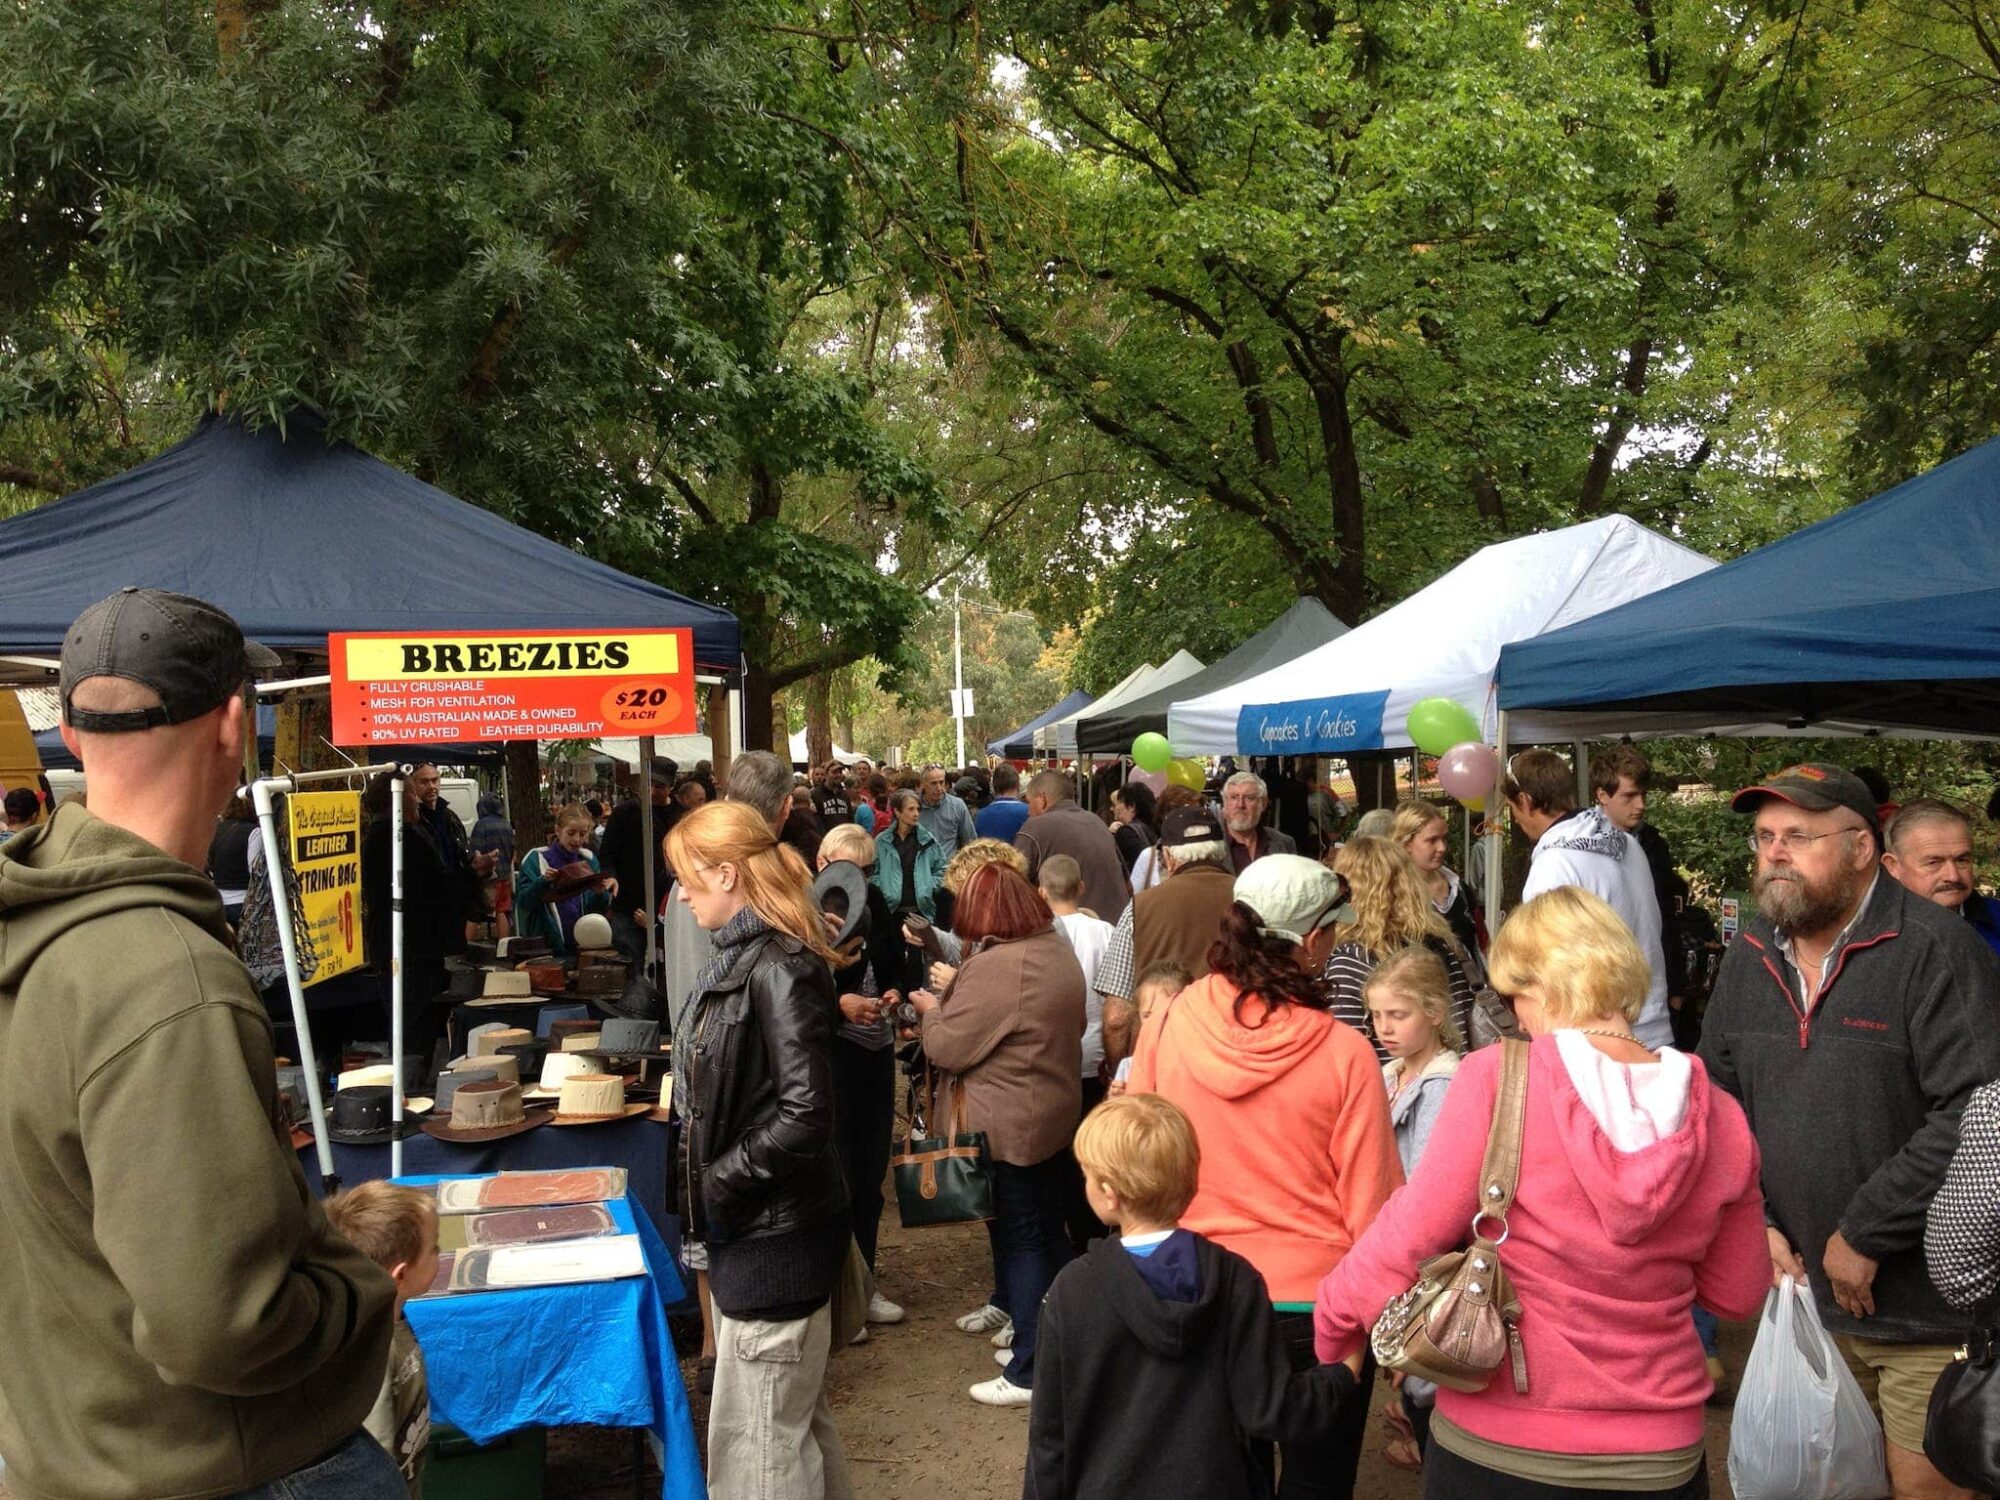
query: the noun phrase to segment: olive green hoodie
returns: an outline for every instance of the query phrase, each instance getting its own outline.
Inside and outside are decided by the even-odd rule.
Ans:
[[[276,1120],[272,1029],[247,973],[227,947],[218,896],[204,875],[77,805],[0,845],[0,1440],[16,1500],[191,1500],[254,1487],[310,1464],[360,1429],[382,1383],[393,1323],[393,1287],[387,1275],[331,1231]]]

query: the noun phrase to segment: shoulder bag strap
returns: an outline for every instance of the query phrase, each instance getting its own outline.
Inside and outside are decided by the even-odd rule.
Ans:
[[[1502,1040],[1503,1057],[1494,1113],[1480,1175],[1478,1219],[1495,1218],[1503,1223],[1516,1195],[1522,1150],[1530,1043],[1517,1037]]]

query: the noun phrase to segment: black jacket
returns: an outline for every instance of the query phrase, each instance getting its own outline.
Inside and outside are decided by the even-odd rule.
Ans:
[[[1951,1308],[1929,1282],[1922,1247],[1926,1212],[1957,1146],[1960,1115],[1974,1089],[2000,1074],[2000,975],[1984,943],[1957,914],[1912,895],[1882,872],[1810,1014],[1802,1016],[1796,976],[1780,951],[1772,925],[1760,915],[1744,928],[1725,954],[1704,1021],[1700,1054],[1715,1082],[1742,1102],[1760,1151],[1767,1213],[1805,1261],[1822,1321],[1835,1332],[1895,1342],[1956,1343],[1969,1325],[1966,1315]],[[1872,1287],[1876,1313],[1857,1320],[1836,1306],[1822,1267],[1824,1248],[1837,1229],[1854,1249],[1881,1262]]]
[[[1116,1236],[1094,1242],[1088,1254],[1063,1269],[1045,1298],[1039,1328],[1023,1500],[1117,1500],[1136,1495],[1174,1496],[1178,1500],[1247,1500],[1272,1493],[1249,1444],[1299,1440],[1326,1431],[1355,1382],[1343,1365],[1292,1372],[1264,1281],[1246,1259],[1194,1235],[1201,1285],[1194,1301],[1165,1300],[1150,1287]]]
[[[902,937],[901,926],[879,888],[871,880],[867,886],[868,918],[860,955],[855,962],[835,972],[836,994],[861,993],[871,967],[879,990],[904,990],[910,986],[909,946]]]
[[[834,1142],[831,1049],[838,1011],[831,973],[824,962],[789,935],[771,931],[747,944],[724,979],[695,997],[686,1029],[687,1063],[676,1071],[688,1092],[689,1236],[714,1245],[779,1236],[821,1224],[846,1210],[847,1194]]]
[[[645,868],[640,803],[630,799],[613,810],[606,821],[599,851],[601,868],[618,882],[618,906],[623,911],[640,910],[645,904]],[[659,901],[668,890],[669,872],[660,847],[668,824],[667,814],[676,810],[671,803],[653,808],[655,842],[654,859],[655,873],[654,900]]]
[[[467,865],[449,866],[429,825],[422,818],[404,823],[404,957],[411,962],[433,961],[466,951],[465,925],[482,913],[480,885]],[[364,934],[368,963],[386,973],[391,961],[391,825],[387,816],[377,818],[364,830],[361,853]]]

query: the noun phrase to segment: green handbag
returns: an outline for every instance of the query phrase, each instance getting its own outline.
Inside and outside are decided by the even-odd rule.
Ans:
[[[927,1122],[935,1107],[935,1076],[926,1068],[921,1102],[913,1084],[909,1129],[891,1163],[903,1228],[909,1229],[990,1221],[994,1216],[991,1166],[984,1133],[967,1130],[963,1087],[953,1087],[945,1134],[935,1137],[929,1136]]]

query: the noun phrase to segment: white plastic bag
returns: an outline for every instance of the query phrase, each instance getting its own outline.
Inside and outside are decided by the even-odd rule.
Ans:
[[[1737,1500],[1877,1500],[1890,1494],[1882,1428],[1817,1313],[1809,1286],[1787,1277],[1767,1298],[1735,1403],[1728,1459],[1729,1480]]]

